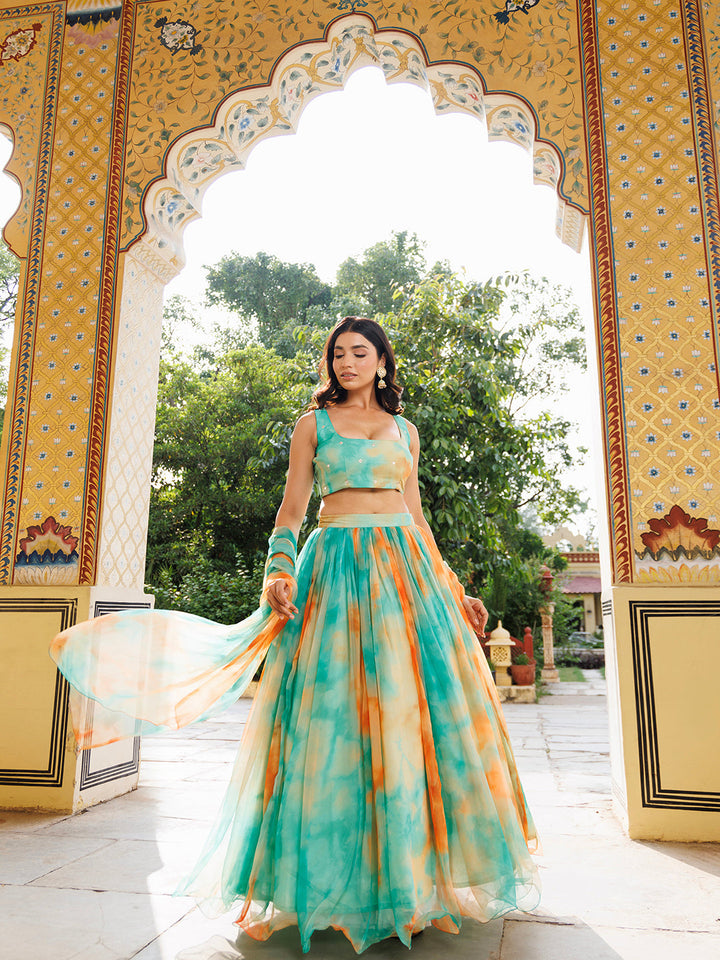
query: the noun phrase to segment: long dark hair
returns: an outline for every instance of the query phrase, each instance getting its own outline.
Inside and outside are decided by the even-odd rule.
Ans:
[[[335,344],[340,335],[349,332],[357,332],[368,340],[375,348],[380,359],[384,354],[386,374],[384,378],[386,385],[382,390],[378,388],[378,377],[375,382],[375,395],[378,402],[386,411],[392,414],[402,413],[403,407],[400,399],[403,389],[396,381],[396,364],[393,349],[382,327],[376,321],[366,318],[354,316],[347,316],[340,320],[332,330],[325,345],[319,369],[320,377],[325,379],[313,394],[313,406],[319,408],[344,402],[347,397],[347,391],[339,382],[334,372],[333,363]]]

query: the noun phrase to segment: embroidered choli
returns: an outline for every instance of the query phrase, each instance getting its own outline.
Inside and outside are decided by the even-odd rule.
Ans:
[[[328,413],[324,408],[315,411],[317,434],[317,448],[313,462],[315,478],[322,496],[344,489],[360,488],[367,489],[393,489],[402,492],[412,468],[412,456],[410,450],[410,435],[406,421],[399,415],[394,417],[398,430],[398,440],[382,439],[372,440],[339,436]]]

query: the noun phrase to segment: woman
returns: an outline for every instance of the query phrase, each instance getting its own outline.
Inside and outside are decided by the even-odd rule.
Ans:
[[[327,380],[315,393],[316,409],[299,419],[292,438],[286,489],[270,542],[263,595],[266,605],[241,624],[226,628],[183,614],[131,611],[82,625],[58,637],[52,652],[73,684],[115,711],[145,718],[144,729],[183,725],[217,702],[234,700],[265,653],[263,674],[220,817],[189,880],[179,889],[223,909],[242,900],[239,927],[260,940],[282,926],[297,924],[305,952],[314,929],[340,928],[358,951],[391,935],[407,943],[428,924],[457,933],[463,915],[486,921],[515,909],[531,909],[538,903],[538,874],[529,854],[535,838],[491,676],[475,634],[482,634],[488,615],[481,601],[465,595],[456,577],[442,561],[422,511],[418,482],[419,439],[415,427],[401,416],[394,353],[379,324],[349,316],[335,325],[324,350]],[[128,699],[133,678],[97,668],[109,643],[127,662],[144,653],[144,673],[162,678]],[[295,546],[315,479],[323,496],[318,528],[311,533],[296,563]],[[75,729],[82,746],[112,739],[93,722],[92,730]]]

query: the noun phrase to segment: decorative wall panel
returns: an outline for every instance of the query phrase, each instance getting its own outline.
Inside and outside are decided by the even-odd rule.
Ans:
[[[98,554],[98,585],[121,586],[142,591],[144,575],[159,359],[162,315],[162,287],[156,275],[130,252],[125,256],[121,306],[118,320],[116,354],[108,435],[108,461],[101,518]]]

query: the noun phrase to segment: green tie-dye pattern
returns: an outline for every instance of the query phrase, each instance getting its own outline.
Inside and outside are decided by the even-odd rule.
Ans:
[[[248,898],[239,925],[259,940],[287,924],[298,924],[304,951],[309,949],[311,932],[331,926],[343,930],[358,951],[396,931],[409,944],[412,931],[433,920],[444,929],[458,929],[463,915],[486,921],[515,909],[532,909],[539,901],[537,872],[527,848],[536,836],[517,775],[507,733],[484,655],[456,600],[436,548],[409,516],[358,518],[361,526],[327,526],[310,534],[297,565],[299,611],[269,651],[257,699],[219,820],[196,870],[179,892],[206,899],[207,905],[222,912],[238,898]]]
[[[317,434],[316,454],[313,461],[316,480],[320,494],[324,496],[342,489],[359,488],[404,490],[404,486],[412,468],[412,456],[410,452],[410,436],[405,420],[400,416],[395,417],[399,433],[398,440],[370,440],[343,437],[336,433],[326,409],[315,411]]]

